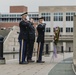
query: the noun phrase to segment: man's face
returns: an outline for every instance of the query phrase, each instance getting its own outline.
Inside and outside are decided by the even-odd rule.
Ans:
[[[23,15],[22,18],[25,19],[27,18],[27,15]]]
[[[40,19],[39,22],[42,23],[43,23],[43,19]]]
[[[34,23],[34,18],[33,20],[31,17],[30,22]]]

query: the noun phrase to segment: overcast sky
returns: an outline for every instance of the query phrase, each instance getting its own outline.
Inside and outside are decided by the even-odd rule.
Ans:
[[[9,12],[9,7],[14,5],[17,6],[15,5],[19,6],[17,5],[23,5],[28,7],[28,11],[30,12],[34,12],[38,11],[38,7],[41,6],[70,6],[71,4],[71,6],[75,5],[76,7],[76,0],[0,0],[0,13],[5,12]]]

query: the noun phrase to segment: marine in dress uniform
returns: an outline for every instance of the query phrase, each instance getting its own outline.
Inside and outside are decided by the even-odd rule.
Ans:
[[[25,61],[27,53],[27,45],[29,38],[28,40],[29,28],[29,24],[26,18],[27,16],[27,12],[24,13],[20,16],[22,16],[22,20],[19,24],[20,31],[18,39],[19,41],[20,46],[19,55],[19,64],[27,64],[27,61]]]
[[[29,23],[30,23],[29,30],[29,39],[28,46],[28,50],[27,61],[30,62],[34,62],[34,60],[32,60],[32,56],[34,47],[35,37],[35,30],[34,25],[34,21],[31,17]]]
[[[37,40],[38,45],[37,54],[37,63],[44,63],[44,61],[42,61],[42,55],[44,44],[44,39],[45,29],[45,25],[47,24],[43,23],[44,20],[42,16],[40,19],[39,17],[39,25],[37,27],[37,31],[38,35]]]

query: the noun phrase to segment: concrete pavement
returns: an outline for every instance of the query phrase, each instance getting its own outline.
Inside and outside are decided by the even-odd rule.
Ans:
[[[73,71],[72,66],[73,60],[72,59],[74,58],[69,58],[65,60],[64,60],[59,63],[50,71],[48,75],[75,75],[75,73]]]
[[[46,62],[42,64],[38,63],[30,63],[26,65],[19,65],[18,63],[18,59],[7,60],[5,65],[0,65],[0,75],[48,75],[48,74],[50,71],[51,70],[55,67],[56,64],[63,60],[63,58],[65,59],[73,56],[73,54],[71,53],[64,53],[64,57],[63,56],[63,54],[58,54],[58,57],[53,60],[52,59],[52,54],[49,56],[43,56],[43,60],[46,61]],[[36,58],[37,57],[33,57],[34,61]]]

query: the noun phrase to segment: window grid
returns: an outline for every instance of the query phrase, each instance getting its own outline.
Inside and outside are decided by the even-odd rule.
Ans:
[[[63,21],[63,13],[54,13],[54,21]]]
[[[63,28],[60,28],[60,32],[63,32]]]
[[[71,27],[66,27],[66,32],[73,32],[73,27],[69,28]]]
[[[50,28],[46,28],[46,32],[51,32],[51,29]]]
[[[73,21],[73,16],[76,14],[73,12],[67,12],[66,15],[66,21]]]
[[[50,15],[52,14],[48,13],[41,13],[41,15],[44,19],[44,21],[51,21],[51,16]]]

